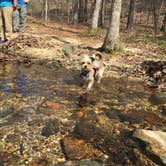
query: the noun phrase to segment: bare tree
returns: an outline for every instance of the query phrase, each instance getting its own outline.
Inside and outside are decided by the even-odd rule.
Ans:
[[[162,5],[164,1],[162,0],[157,0],[159,1],[153,0],[153,11],[154,25],[154,31],[156,36],[158,33],[158,25],[159,23],[158,24],[159,19],[160,11],[162,7]]]
[[[78,22],[78,9],[79,1],[77,0],[72,0],[72,9],[73,13],[72,11],[73,15],[73,21],[71,21],[75,24],[79,23]]]
[[[84,20],[82,21],[87,22],[88,18],[88,0],[85,0],[84,9]]]
[[[66,5],[67,17],[67,23],[70,23],[70,5],[69,0],[66,1]]]
[[[165,33],[166,36],[166,14],[165,14],[162,25],[161,30],[162,31]]]
[[[101,14],[99,21],[100,19],[100,26],[103,27],[104,27],[105,19],[106,3],[106,0],[102,0]]]
[[[101,48],[101,50],[107,51],[109,52],[113,50],[120,49],[119,33],[120,25],[120,18],[121,12],[122,0],[112,0],[112,11],[110,23],[109,28],[106,35],[104,42]]]
[[[156,0],[153,0],[153,10],[154,22],[154,26],[155,36],[158,32],[158,24],[157,11],[157,4]]]
[[[79,0],[79,7],[78,16],[78,20],[79,22],[83,22],[84,16],[84,2],[85,4],[84,0]]]
[[[136,3],[136,0],[130,0],[129,12],[128,16],[127,29],[128,31],[132,29],[133,27],[134,22],[135,18]]]
[[[48,19],[48,0],[45,0],[45,21],[49,20]]]
[[[147,30],[148,24],[150,19],[151,11],[151,9],[153,5],[153,0],[150,0],[149,5],[150,3],[150,9],[146,12],[148,12],[147,15],[147,19],[145,29],[146,32]]]
[[[28,14],[31,16],[36,17],[40,19],[49,20],[60,22],[77,24],[78,23],[83,23],[90,26],[94,28],[101,27],[107,27],[110,20],[112,10],[112,4],[117,2],[114,0],[31,0],[29,4],[28,10]],[[164,30],[165,23],[162,26],[162,21],[165,14],[165,8],[166,0],[128,0],[124,1],[120,0],[124,3],[122,3],[121,21],[126,24],[126,28],[130,31],[133,27],[134,23],[136,23],[145,28],[149,32],[153,25],[156,35],[160,29]],[[147,19],[145,18],[145,14],[147,15]],[[118,22],[116,19],[114,23]],[[126,18],[128,13],[128,19]],[[139,21],[140,18],[140,23]]]
[[[99,14],[101,5],[101,1],[103,0],[96,0],[95,7],[93,14],[92,21],[92,28],[97,28],[98,26]]]

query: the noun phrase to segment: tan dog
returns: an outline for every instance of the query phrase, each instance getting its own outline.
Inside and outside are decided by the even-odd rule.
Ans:
[[[100,83],[103,76],[104,71],[104,67],[102,55],[101,53],[97,52],[98,53],[94,53],[91,55],[86,54],[82,55],[81,60],[81,75],[80,75],[84,82],[84,86],[85,85],[87,90],[90,90],[92,87],[95,81],[97,81],[97,83]]]

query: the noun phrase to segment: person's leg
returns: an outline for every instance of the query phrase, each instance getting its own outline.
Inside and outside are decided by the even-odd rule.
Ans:
[[[25,28],[27,13],[27,7],[21,7],[20,11],[21,9],[20,16],[20,27],[19,31],[22,32],[26,31],[25,30]]]
[[[17,7],[17,9],[13,11],[13,32],[18,32],[19,28],[19,10]]]
[[[2,8],[3,12],[5,21],[6,32],[11,33],[12,33],[12,15],[13,11],[12,7],[4,7]]]
[[[0,35],[1,39],[1,40],[5,41],[7,39],[6,36],[6,25],[4,13],[3,7],[0,7],[0,33],[1,37]]]
[[[3,37],[3,23],[2,10],[0,6],[0,39],[4,38]]]

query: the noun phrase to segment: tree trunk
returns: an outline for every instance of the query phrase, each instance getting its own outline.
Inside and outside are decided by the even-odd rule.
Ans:
[[[65,12],[64,14],[65,8],[65,1],[63,0],[61,0],[61,4],[60,7],[61,5],[60,9],[60,13],[61,11],[60,16],[60,22],[64,22],[64,18]]]
[[[157,10],[157,5],[156,0],[153,0],[153,11],[154,25],[154,30],[156,36],[158,32],[158,23]]]
[[[98,26],[99,14],[101,5],[101,1],[103,0],[96,0],[95,8],[93,13],[92,22],[92,28],[97,28]]]
[[[44,13],[45,9],[44,11],[45,6],[44,8],[44,4],[43,0],[40,0],[40,2],[42,7],[41,16],[42,14],[42,19],[44,19]],[[33,13],[33,12],[32,11],[32,13]]]
[[[45,21],[49,20],[48,19],[48,0],[45,0]]]
[[[73,10],[72,8],[73,12],[73,21],[71,21],[75,24],[79,23],[78,22],[78,4],[79,4],[78,0],[73,0],[72,3],[73,8],[72,6]]]
[[[99,21],[100,19],[100,26],[103,27],[104,27],[105,17],[106,4],[106,0],[103,0],[102,3],[101,15]]]
[[[85,0],[84,9],[84,20],[82,21],[87,22],[88,18],[88,0]]]
[[[78,21],[82,23],[84,19],[84,2],[85,4],[84,0],[79,0],[79,10],[78,17]]]
[[[70,23],[70,5],[69,0],[66,1],[66,5],[67,17],[67,23]]]
[[[153,0],[153,11],[154,25],[154,31],[156,36],[158,33],[158,29],[159,31],[158,27],[159,21],[160,10],[164,1],[162,0],[158,0],[160,1]]]
[[[136,3],[136,0],[130,0],[130,4],[128,17],[127,30],[130,31],[133,27],[134,22],[135,18]]]
[[[162,31],[166,34],[166,15],[165,13],[165,17],[164,17],[162,25],[161,30]]]
[[[148,2],[152,4],[149,6],[151,6],[149,10],[148,11],[146,24],[145,29],[146,32],[147,30],[148,24],[150,19],[151,11],[152,5],[153,7],[153,2],[152,1]]]
[[[101,48],[103,50],[108,52],[112,52],[111,51],[120,49],[119,33],[120,25],[120,18],[121,12],[122,0],[112,0],[112,11],[110,23],[109,28],[106,35],[104,42]]]

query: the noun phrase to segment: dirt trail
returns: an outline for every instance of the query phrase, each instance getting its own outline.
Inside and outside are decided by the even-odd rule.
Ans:
[[[83,45],[96,48],[102,45],[102,41],[97,39],[87,37],[83,37],[83,35],[80,35],[85,31],[86,27],[84,26],[74,26],[62,24],[55,23],[51,22],[47,23],[43,23],[39,21],[34,20],[30,20],[28,25],[27,27],[27,31],[28,33],[36,36],[36,35],[42,37],[51,37],[60,41],[61,42],[65,43],[69,43],[79,45]],[[29,26],[32,24],[33,24],[33,26]]]

